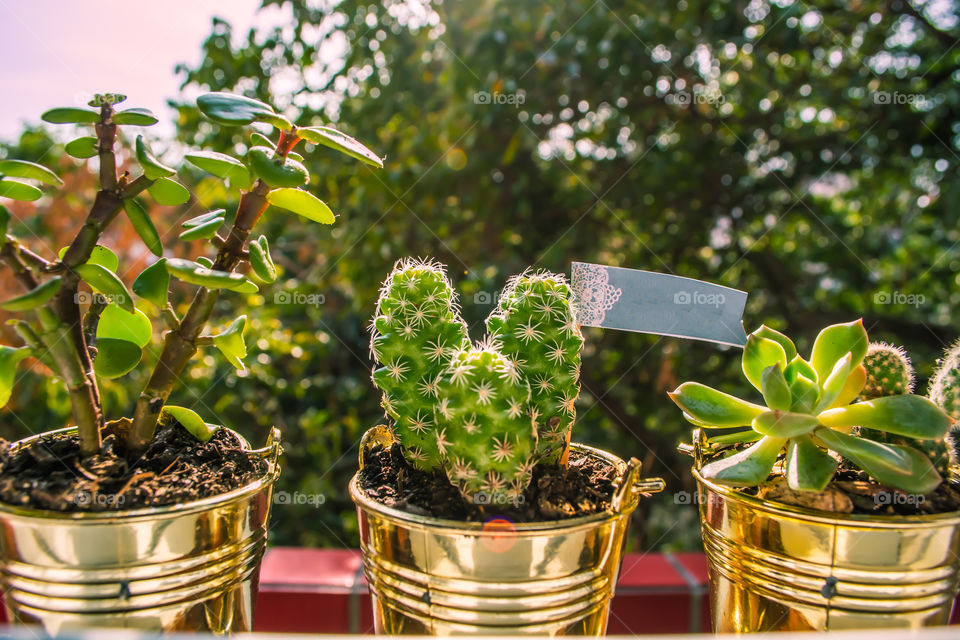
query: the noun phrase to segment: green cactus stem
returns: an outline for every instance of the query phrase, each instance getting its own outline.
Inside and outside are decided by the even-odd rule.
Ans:
[[[863,362],[867,375],[866,382],[861,393],[861,398],[866,400],[886,396],[908,394],[913,392],[913,368],[905,350],[901,347],[881,342],[870,344]]]
[[[456,353],[440,381],[440,399],[436,409],[438,428],[436,438],[449,480],[470,500],[477,504],[502,505],[516,505],[530,481],[537,441],[537,436],[530,409],[530,389],[511,360],[489,345],[483,345]]]
[[[443,452],[436,423],[435,408],[440,402],[439,381],[452,356],[469,345],[466,325],[459,316],[456,297],[443,266],[431,261],[407,259],[398,262],[384,283],[373,322],[370,348],[376,362],[372,375],[373,382],[383,392],[381,404],[389,417],[393,419],[393,432],[403,447],[407,462],[422,470],[431,471],[440,467]]]
[[[940,361],[938,367],[931,379],[928,398],[943,409],[955,422],[946,439],[946,447],[949,452],[952,475],[957,476],[960,472],[960,340],[948,350]]]
[[[513,278],[504,289],[497,309],[488,317],[486,324],[490,338],[501,352],[515,362],[522,378],[529,384],[532,394],[531,404],[538,432],[538,458],[549,463],[565,462],[572,428],[576,414],[574,405],[580,391],[579,378],[583,338],[571,307],[571,291],[563,275],[543,271],[535,273],[525,273]]]

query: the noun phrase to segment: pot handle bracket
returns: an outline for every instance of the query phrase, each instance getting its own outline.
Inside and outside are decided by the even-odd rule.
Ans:
[[[281,431],[275,426],[270,429],[266,443],[263,448],[253,450],[252,453],[258,454],[262,459],[266,460],[275,468],[278,462],[278,458],[283,452],[281,441]]]
[[[613,512],[621,512],[634,507],[640,495],[648,496],[654,493],[659,493],[665,489],[667,483],[661,478],[640,478],[642,464],[637,458],[633,457],[627,462],[627,467],[619,484],[616,488],[611,503]]]

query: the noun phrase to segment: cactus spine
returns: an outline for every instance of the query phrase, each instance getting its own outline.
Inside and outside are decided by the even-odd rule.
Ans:
[[[867,373],[866,381],[860,397],[867,400],[885,396],[898,395],[913,393],[913,368],[905,350],[900,347],[881,342],[870,344],[863,363]]]
[[[531,405],[538,432],[538,458],[551,463],[564,462],[571,431],[575,418],[575,402],[579,394],[580,362],[583,338],[571,307],[571,291],[563,275],[546,272],[520,274],[512,279],[502,293],[498,307],[487,319],[486,324],[492,343],[516,364],[521,376],[530,386],[532,393]]]
[[[901,347],[883,343],[871,343],[863,362],[866,372],[866,382],[860,396],[860,400],[865,401],[886,396],[899,395],[911,393],[913,389],[913,368],[905,350]],[[945,478],[949,475],[951,463],[951,447],[950,436],[935,440],[922,440],[875,430],[864,429],[861,434],[872,440],[890,444],[910,446],[922,452],[929,458],[940,475]],[[931,400],[942,406],[933,396],[933,387],[931,387]]]
[[[955,421],[960,421],[960,340],[946,352],[932,378],[928,395],[930,400],[937,404],[956,422],[945,440],[949,451],[951,465],[954,477],[960,473],[960,423]]]
[[[403,445],[408,462],[421,470],[430,471],[440,467],[443,452],[442,431],[438,431],[434,409],[440,398],[438,384],[451,356],[468,346],[467,329],[457,310],[456,296],[442,266],[432,262],[406,259],[398,262],[382,287],[372,328],[370,350],[376,361],[372,376],[374,383],[383,393],[381,405],[394,422],[393,429],[397,440]]]
[[[511,360],[489,345],[482,345],[456,353],[440,382],[440,400],[437,406],[438,438],[448,478],[468,498],[479,504],[515,504],[529,483],[533,466],[537,437],[529,405],[530,389]]]

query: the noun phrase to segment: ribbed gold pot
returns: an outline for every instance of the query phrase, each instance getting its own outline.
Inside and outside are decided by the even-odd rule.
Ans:
[[[20,508],[0,503],[0,580],[8,619],[16,624],[37,624],[53,635],[64,630],[97,627],[118,627],[168,631],[207,631],[217,633],[250,630],[262,554],[265,548],[273,485],[280,473],[277,458],[280,452],[279,430],[272,430],[266,447],[257,451],[268,461],[268,471],[262,478],[228,493],[183,504],[124,511],[66,513]],[[76,429],[63,429],[42,435],[55,438],[70,435]],[[14,446],[25,447],[37,442],[39,435],[16,442]],[[232,432],[248,450],[250,446],[238,433]]]
[[[910,517],[888,516],[840,515],[764,501],[704,479],[696,469],[703,540],[709,564],[710,599],[714,632],[739,632],[864,629],[873,628],[912,628],[948,624],[960,581],[960,513]]]
[[[416,515],[384,506],[366,496],[360,488],[358,474],[350,483],[351,498],[357,503],[364,567],[373,600],[375,629],[379,634],[462,635],[602,635],[606,629],[609,607],[619,569],[630,514],[636,508],[641,494],[662,491],[664,484],[660,479],[639,480],[640,464],[634,458],[628,463],[608,453],[574,443],[573,450],[614,464],[622,475],[610,511],[570,520],[512,524],[500,519],[485,523],[452,521]],[[384,427],[369,430],[361,446],[361,452],[374,443],[389,444],[392,438]]]

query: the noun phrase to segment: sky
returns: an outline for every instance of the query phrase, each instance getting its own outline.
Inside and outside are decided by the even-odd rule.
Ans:
[[[220,16],[232,23],[237,34],[244,34],[254,24],[261,24],[272,16],[256,13],[261,0],[161,0],[146,2],[139,0],[0,0],[0,139],[11,140],[17,135],[25,121],[37,123],[41,113],[52,107],[82,105],[93,92],[120,92],[129,96],[125,106],[149,107],[163,122],[170,114],[164,99],[177,94],[178,79],[173,70],[178,61],[194,65],[199,61],[201,43],[209,33],[212,16]]]

